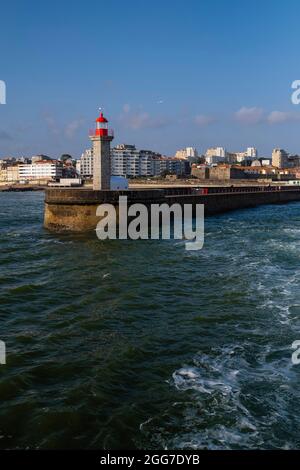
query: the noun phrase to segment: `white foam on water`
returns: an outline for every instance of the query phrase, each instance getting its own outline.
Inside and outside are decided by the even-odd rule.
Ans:
[[[190,379],[194,379],[199,378],[199,374],[197,372],[195,368],[187,367],[186,368],[182,368],[177,372],[179,376],[186,377]]]
[[[216,391],[220,392],[225,396],[229,394],[232,390],[230,386],[223,383],[217,380],[208,379],[201,377],[200,373],[196,372],[195,368],[190,368],[186,367],[178,370],[174,372],[172,376],[174,381],[175,387],[179,390],[187,390],[192,389],[197,391],[201,393],[210,394]]]
[[[273,426],[277,425],[286,413],[285,408],[289,405],[285,403],[284,394],[292,392],[287,382],[292,366],[287,362],[285,346],[275,348],[270,344],[258,346],[254,366],[246,360],[248,350],[251,344],[244,343],[240,345],[230,345],[220,348],[212,348],[211,354],[198,354],[193,360],[191,365],[186,364],[173,372],[171,383],[179,393],[184,392],[189,394],[189,398],[185,395],[185,401],[177,402],[182,418],[182,432],[177,432],[176,436],[170,437],[166,447],[204,449],[260,448],[264,446],[264,433]],[[282,407],[282,413],[273,409],[271,416],[267,415],[261,417],[253,415],[247,404],[249,400],[261,407],[266,400],[267,411],[275,406],[270,395],[259,394],[252,397],[252,389],[248,391],[246,385],[252,383],[263,384],[267,387],[271,384],[284,395],[275,405]],[[278,441],[278,445],[285,445]]]

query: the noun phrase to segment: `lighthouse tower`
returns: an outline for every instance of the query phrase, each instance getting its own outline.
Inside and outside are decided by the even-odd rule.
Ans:
[[[103,115],[101,112],[100,115],[96,120],[96,129],[90,133],[90,138],[92,142],[93,156],[93,190],[109,190],[110,188],[111,167],[110,150],[110,143],[113,139],[113,135],[111,131],[108,130],[108,123],[107,119]]]

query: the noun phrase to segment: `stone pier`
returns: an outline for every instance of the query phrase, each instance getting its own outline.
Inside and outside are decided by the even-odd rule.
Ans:
[[[206,190],[189,187],[185,188],[149,189],[143,189],[123,191],[97,191],[89,189],[62,189],[50,188],[46,190],[45,201],[44,226],[48,229],[54,231],[82,232],[95,230],[100,219],[96,214],[97,207],[101,204],[106,203],[113,204],[118,212],[118,200],[120,195],[126,195],[128,199],[128,205],[135,203],[142,203],[146,205],[166,203],[171,206],[173,203],[190,204],[194,207],[198,204],[205,204],[205,216],[233,210],[253,207],[264,204],[277,204],[300,200],[300,188],[283,186],[277,187],[248,186],[246,187],[210,187]]]

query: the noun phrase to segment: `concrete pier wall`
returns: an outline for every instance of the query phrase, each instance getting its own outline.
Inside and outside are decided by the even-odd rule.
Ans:
[[[255,207],[259,205],[268,204],[280,204],[300,200],[300,193],[299,189],[294,191],[285,191],[263,192],[239,193],[224,193],[195,196],[168,196],[165,198],[167,202],[170,201],[170,203],[177,202],[181,204],[188,203],[192,203],[193,205],[201,203],[205,205],[205,215],[211,215],[225,212],[233,210]]]
[[[97,191],[81,189],[46,189],[44,227],[54,231],[68,231],[81,232],[95,230],[97,224],[100,219],[96,214],[97,206],[104,203],[114,204],[118,212],[118,201],[120,195],[126,195],[128,199],[128,205],[135,203],[142,203],[148,206],[154,203],[159,204],[166,203],[171,206],[173,203],[190,204],[194,207],[198,204],[204,204],[206,216],[233,210],[253,207],[264,204],[277,204],[300,200],[300,189],[294,188],[273,189],[268,188],[264,189],[255,187],[232,192],[228,189],[226,193],[218,192],[214,193],[212,189],[210,194],[193,194],[191,188],[170,191],[162,189],[121,191]]]
[[[120,194],[128,197],[128,203],[142,203],[149,206],[153,203],[161,203],[165,202],[165,190],[112,191],[98,191],[79,189],[48,189],[46,192],[44,218],[44,226],[49,229],[55,231],[68,231],[81,232],[95,230],[96,226],[100,219],[96,214],[97,207],[101,204],[113,204],[118,212],[118,203]]]

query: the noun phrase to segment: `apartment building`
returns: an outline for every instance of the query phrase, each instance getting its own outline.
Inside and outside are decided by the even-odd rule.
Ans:
[[[47,160],[45,161],[37,161],[36,163],[26,164],[22,164],[18,165],[18,173],[19,180],[30,180],[35,179],[48,180],[52,179],[54,180],[62,177],[63,166],[62,163],[56,160]]]

